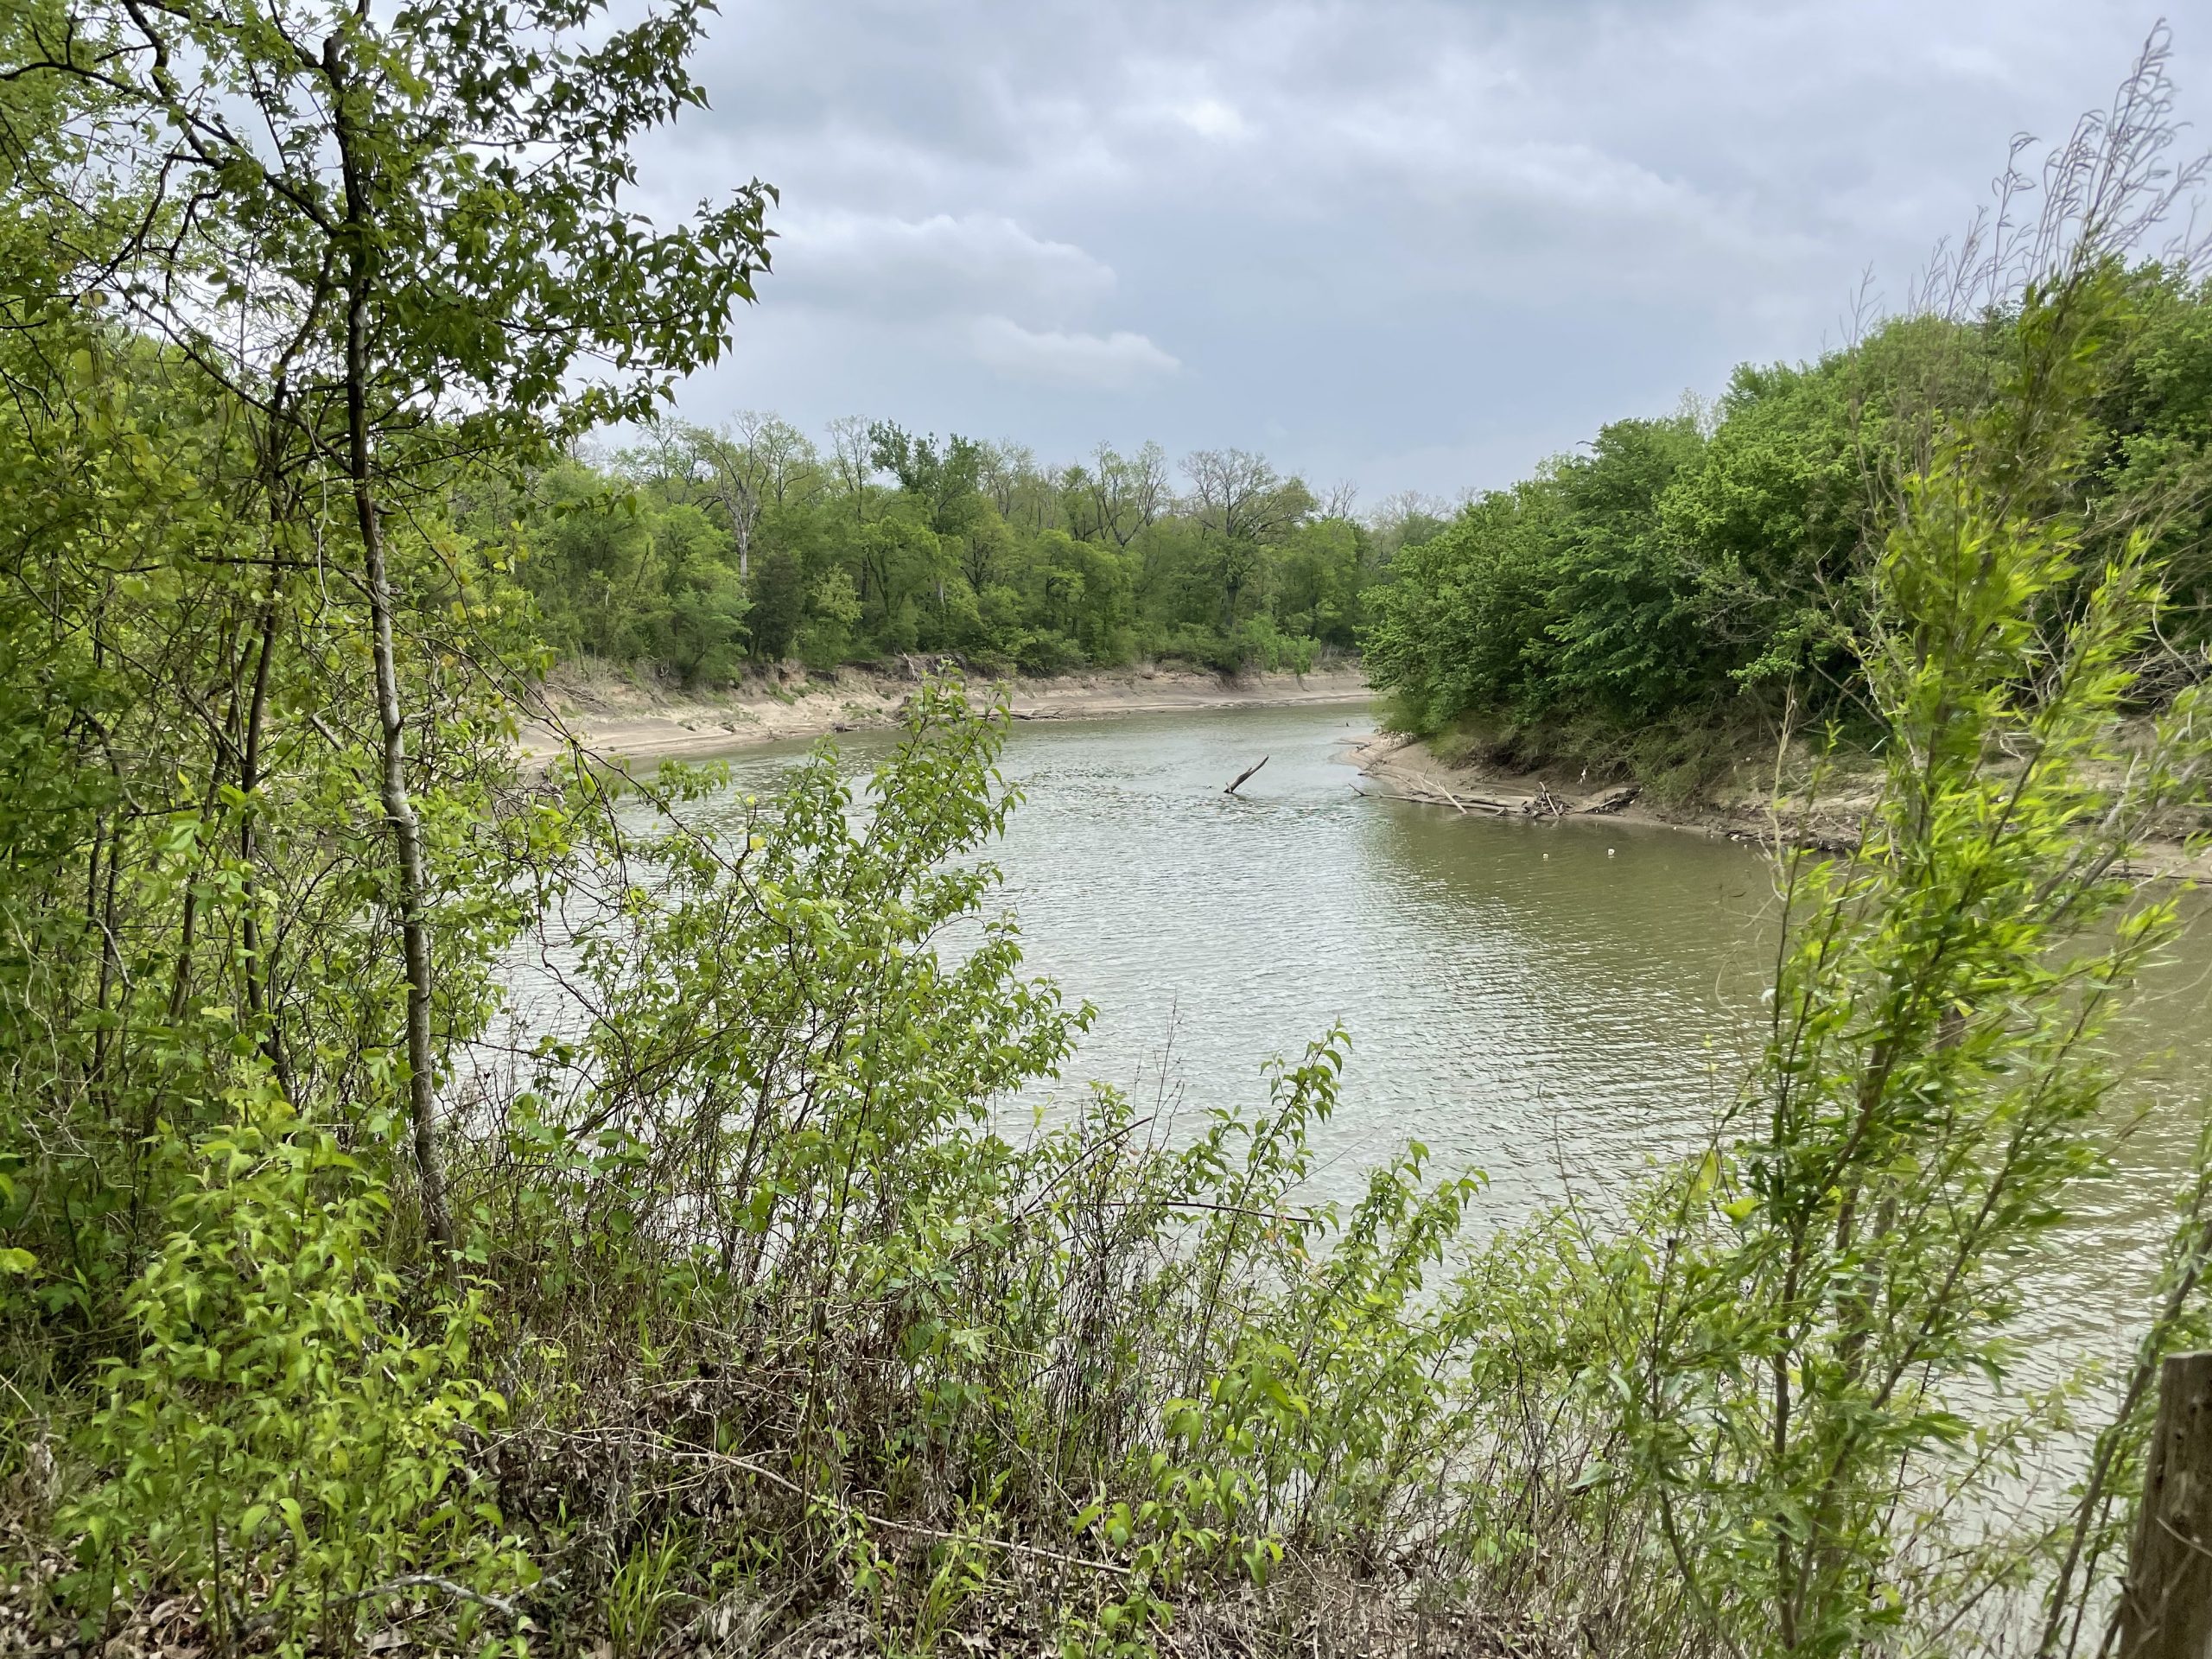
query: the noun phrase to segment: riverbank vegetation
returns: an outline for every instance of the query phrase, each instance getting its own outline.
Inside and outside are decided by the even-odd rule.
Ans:
[[[1442,534],[1402,549],[1370,601],[1364,663],[1402,728],[1529,766],[1563,760],[1624,761],[1644,779],[1692,789],[1745,749],[1770,752],[1784,724],[1836,721],[1871,743],[1882,724],[1865,693],[1872,641],[1882,627],[1873,575],[1906,480],[1925,471],[1940,434],[1997,407],[2033,344],[2019,336],[2032,314],[1960,279],[1987,249],[1967,247],[1924,278],[1926,304],[1905,315],[1865,321],[1862,338],[1809,364],[1740,366],[1718,404],[1617,422],[1519,484],[1478,496]],[[2133,263],[2117,274],[2097,379],[2084,393],[2084,436],[2063,463],[2063,507],[2081,524],[2085,570],[2094,572],[2141,536],[2164,594],[2152,701],[2171,694],[2212,637],[2212,283],[2187,257]]]
[[[2163,802],[2200,787],[2209,736],[2190,688],[2121,766],[2112,717],[2150,693],[2169,562],[2155,515],[2113,538],[2075,491],[2141,287],[2114,258],[2171,200],[2157,49],[2116,119],[2057,157],[2040,228],[1978,266],[1976,304],[2005,318],[1985,397],[1932,418],[1885,507],[1853,646],[1886,728],[1885,790],[1853,855],[1779,867],[1787,921],[1769,1027],[1702,1153],[1649,1173],[1618,1214],[1567,1207],[1504,1234],[1485,1224],[1480,1177],[1389,1148],[1341,1208],[1306,1190],[1351,1039],[1326,1032],[1243,1108],[1183,1126],[1109,1089],[1065,1119],[1010,1132],[1008,1099],[1068,1062],[1089,1010],[1027,970],[987,855],[1017,798],[996,768],[1004,713],[950,677],[925,681],[862,800],[830,753],[709,834],[689,810],[717,779],[671,768],[625,799],[587,766],[518,772],[514,712],[543,644],[492,488],[537,488],[575,440],[716,354],[767,254],[766,186],[658,231],[623,210],[629,144],[699,97],[683,65],[704,14],[683,7],[578,40],[579,5],[91,9],[47,0],[0,16],[8,216],[0,226],[0,1629],[10,1643],[249,1652],[1802,1654],[2101,1650],[2161,1353],[2200,1335],[2212,1179],[2178,1171],[2165,1276],[2112,1351],[2022,1367],[2031,1266],[2106,1163],[2119,1075],[2101,1040],[2177,912],[2113,873]]]
[[[1025,447],[910,434],[892,422],[838,422],[823,444],[774,416],[745,414],[718,431],[665,419],[638,443],[591,461],[574,455],[470,485],[456,500],[456,523],[487,544],[505,545],[554,648],[699,686],[793,658],[816,671],[918,654],[957,658],[988,674],[1040,674],[1174,659],[1223,671],[1305,670],[1354,651],[1365,591],[1393,546],[1432,522],[1407,510],[1370,525],[1352,518],[1348,495],[1329,504],[1257,455],[1236,450],[1196,452],[1174,468],[1156,444],[1126,456],[1104,445],[1081,462],[1043,467]]]

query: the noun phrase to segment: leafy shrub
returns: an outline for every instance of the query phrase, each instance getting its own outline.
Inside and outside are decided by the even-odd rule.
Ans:
[[[209,1623],[231,1641],[273,1630],[283,1652],[300,1652],[316,1637],[346,1644],[356,1619],[380,1612],[373,1602],[430,1577],[451,1580],[465,1629],[487,1603],[529,1581],[529,1562],[461,1470],[465,1440],[485,1431],[505,1408],[473,1361],[471,1342],[486,1324],[478,1295],[434,1310],[429,1336],[419,1339],[397,1319],[402,1289],[379,1252],[388,1199],[327,1130],[300,1123],[265,1093],[242,1090],[237,1122],[198,1146],[207,1172],[174,1202],[168,1234],[128,1298],[136,1351],[108,1362],[79,1451],[105,1478],[62,1517],[79,1539],[79,1604],[95,1614],[113,1599],[179,1590],[200,1599]]]

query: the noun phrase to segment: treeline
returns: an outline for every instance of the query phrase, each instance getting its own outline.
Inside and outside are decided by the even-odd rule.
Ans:
[[[1395,546],[1438,525],[1416,503],[1400,502],[1373,527],[1352,518],[1348,491],[1326,502],[1258,455],[1233,449],[1195,452],[1173,468],[1157,444],[1125,455],[1103,444],[1087,461],[1046,468],[1023,447],[916,435],[890,423],[836,422],[823,443],[773,416],[746,413],[716,430],[664,419],[646,430],[644,442],[594,461],[577,456],[464,489],[455,518],[481,541],[510,544],[549,641],[561,653],[662,668],[689,683],[728,682],[752,666],[796,658],[814,670],[916,652],[957,656],[989,672],[1045,673],[1173,658],[1223,671],[1310,669],[1321,657],[1355,650],[1369,585]]]
[[[1866,723],[1865,659],[1873,640],[1891,622],[1870,606],[1869,573],[1910,478],[1928,467],[1952,424],[1989,408],[2022,350],[2019,311],[2009,307],[1967,316],[1923,315],[1888,321],[1857,344],[1808,365],[1739,367],[1718,406],[1606,424],[1590,445],[1550,461],[1523,482],[1481,495],[1441,534],[1402,549],[1369,601],[1364,661],[1376,684],[1395,694],[1399,721],[1426,734],[1471,721],[1495,741],[1535,755],[1554,747],[1603,750],[1752,716],[1764,723],[1791,705],[1802,715]],[[2151,264],[2126,272],[2100,345],[2110,358],[2075,447],[2064,458],[2064,511],[2081,524],[2089,572],[2139,537],[2166,589],[2163,634],[2180,659],[2201,650],[2212,629],[2212,286],[2178,270]]]

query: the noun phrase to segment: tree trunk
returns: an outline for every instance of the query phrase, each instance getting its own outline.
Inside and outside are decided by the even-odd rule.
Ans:
[[[430,1026],[432,973],[425,905],[428,886],[419,822],[406,781],[404,722],[397,671],[391,590],[372,474],[366,398],[370,229],[358,162],[348,143],[340,89],[339,134],[353,241],[347,286],[346,404],[349,474],[362,544],[372,627],[372,657],[382,744],[382,801],[398,863],[401,933],[407,987],[405,1014],[410,1114],[425,1233],[449,1283],[457,1274],[454,1242],[437,1137]]]
[[[2158,1418],[2147,1453],[2145,1485],[2120,1609],[2120,1659],[2202,1659],[2212,1651],[2212,1351],[2168,1356],[2163,1364]]]
[[[266,721],[270,677],[278,625],[278,573],[272,568],[270,595],[264,605],[251,694],[243,737],[239,766],[239,791],[244,802],[239,832],[240,857],[245,884],[240,924],[245,994],[250,1015],[265,1023],[262,1046],[281,1091],[289,1102],[295,1096],[276,1024],[273,965],[259,925],[257,865],[258,849],[257,791],[260,774],[260,756]]]

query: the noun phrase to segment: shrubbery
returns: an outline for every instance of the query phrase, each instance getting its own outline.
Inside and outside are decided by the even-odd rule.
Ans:
[[[111,1476],[60,1511],[60,1529],[80,1539],[82,1569],[69,1591],[89,1612],[191,1586],[217,1642],[236,1648],[268,1631],[283,1652],[347,1647],[359,1624],[384,1616],[378,1602],[441,1580],[459,1586],[461,1639],[482,1623],[469,1596],[495,1606],[535,1576],[466,1460],[505,1412],[469,1347],[489,1325],[480,1295],[425,1310],[432,1339],[419,1342],[405,1325],[404,1285],[383,1259],[387,1198],[329,1132],[299,1125],[273,1090],[238,1099],[239,1121],[191,1149],[200,1173],[171,1201],[170,1230],[124,1300],[130,1336],[91,1381],[99,1402],[78,1440],[80,1455]]]

